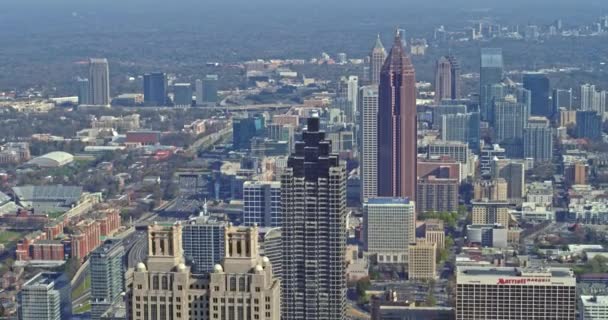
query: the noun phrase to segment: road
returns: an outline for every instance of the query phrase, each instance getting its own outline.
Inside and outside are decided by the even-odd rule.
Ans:
[[[132,244],[127,252],[127,268],[132,268],[136,267],[137,263],[144,262],[147,256],[147,237],[144,231],[136,232],[135,238],[132,240]]]
[[[187,152],[196,153],[199,149],[203,148],[207,148],[211,145],[223,139],[227,135],[232,134],[232,127],[226,127],[217,132],[203,137],[194,142],[187,150]]]

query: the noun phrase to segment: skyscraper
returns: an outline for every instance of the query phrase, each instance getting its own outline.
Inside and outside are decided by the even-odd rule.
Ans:
[[[487,87],[501,82],[503,78],[503,60],[502,49],[492,48],[481,48],[480,89],[480,110],[483,121],[491,121],[491,107],[492,109],[491,100],[487,96]]]
[[[93,58],[89,60],[89,105],[106,106],[110,106],[110,94],[109,71],[109,67],[107,59]]]
[[[595,110],[595,97],[596,89],[595,85],[587,84],[582,84],[580,90],[581,94],[580,96],[581,106],[581,110],[585,111],[590,110]]]
[[[358,89],[358,76],[350,76],[348,77],[342,77],[338,85],[336,97],[336,102],[337,106],[344,114],[346,118],[345,121],[348,122],[355,122],[357,114],[358,108],[358,98],[359,94]]]
[[[586,138],[592,140],[597,140],[601,139],[602,135],[602,118],[597,112],[593,111],[576,111],[576,125],[575,136],[578,138]]]
[[[206,75],[202,82],[202,102],[209,104],[214,104],[218,102],[218,87],[219,79],[218,75]]]
[[[380,37],[378,34],[375,45],[370,55],[370,69],[369,67],[370,76],[369,77],[372,85],[378,85],[380,82],[380,75],[382,67],[383,66],[387,56],[385,49],[380,39]]]
[[[89,80],[87,79],[80,78],[77,80],[78,86],[78,104],[81,105],[88,105],[90,100],[89,87]]]
[[[550,83],[546,74],[542,73],[527,73],[523,75],[523,82],[524,88],[531,91],[531,107],[530,114],[534,116],[541,116],[550,119],[554,116],[554,112],[551,108],[549,101]]]
[[[196,79],[195,82],[194,90],[196,103],[196,106],[200,106],[203,105],[203,95],[204,97],[203,90],[203,81],[200,79]]]
[[[495,103],[495,140],[499,144],[508,139],[521,139],[523,136],[523,129],[527,119],[525,116],[525,106],[520,103],[505,101],[500,101]]]
[[[144,74],[144,104],[151,106],[162,106],[166,105],[167,99],[167,78],[165,73],[157,72],[157,73]]]
[[[574,109],[572,103],[572,89],[564,90],[566,89],[555,89],[554,88],[552,97],[553,103],[553,109],[557,112],[562,108],[566,109],[567,110],[572,110]]]
[[[24,284],[18,296],[19,308],[19,320],[56,320],[71,319],[72,312],[71,287],[69,279],[62,273],[52,273],[47,272],[38,274]]]
[[[377,196],[377,137],[377,133],[378,93],[378,86],[366,86],[361,88],[361,102],[362,108],[361,127],[362,133],[361,162],[360,166],[362,179],[362,202],[368,201],[366,200]]]
[[[192,87],[190,83],[174,83],[174,105],[177,107],[181,107],[183,108],[192,106]]]
[[[438,103],[445,99],[452,99],[452,85],[451,64],[448,58],[443,56],[436,62],[435,77],[435,102]]]
[[[243,224],[247,226],[252,226],[256,225],[262,227],[281,227],[281,191],[280,182],[246,181],[243,186]]]
[[[553,134],[548,120],[543,117],[530,117],[524,130],[524,158],[533,158],[535,163],[548,162],[552,160],[553,154]]]
[[[90,258],[91,290],[91,319],[95,320],[100,319],[101,315],[109,309],[113,303],[120,301],[122,298],[121,294],[125,290],[124,283],[124,275],[123,260],[125,252],[120,240],[114,239],[108,239],[91,253]]]
[[[281,196],[282,210],[284,214],[282,227],[283,257],[282,320],[345,320],[346,294],[345,254],[346,250],[346,184],[347,174],[345,166],[339,162],[338,154],[331,154],[331,142],[325,140],[325,133],[319,131],[320,121],[318,117],[308,118],[307,130],[302,134],[302,141],[296,142],[295,151],[288,159],[288,164],[281,178]]]
[[[456,100],[461,98],[460,79],[460,65],[458,61],[455,57],[451,55],[447,57],[450,63],[451,89],[451,99]]]
[[[470,113],[464,113],[443,115],[441,121],[441,139],[445,141],[459,141],[464,143],[468,143],[469,147],[473,150],[479,150],[480,144],[480,120],[478,112],[472,112]]]
[[[203,216],[196,219],[191,220],[183,226],[182,240],[184,251],[184,255],[191,266],[193,273],[202,274],[212,271],[215,264],[219,264],[224,257],[224,233],[228,223],[216,217],[210,216]]]
[[[383,178],[378,180],[378,196],[389,197],[402,197],[416,200],[417,160],[417,129],[415,71],[413,66],[403,47],[400,35],[398,31],[395,36],[395,43],[382,69],[379,90],[378,128],[378,176]]]

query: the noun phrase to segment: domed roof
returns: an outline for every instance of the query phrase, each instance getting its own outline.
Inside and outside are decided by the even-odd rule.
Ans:
[[[265,255],[262,259],[263,265],[266,266],[270,263],[270,261],[268,257],[266,256]]]
[[[216,264],[214,267],[214,273],[221,273],[223,272],[223,268],[220,264]]]
[[[186,270],[186,265],[182,263],[180,263],[177,268],[179,272],[182,272]]]
[[[138,271],[142,272],[147,270],[146,266],[143,262],[139,262],[137,265],[137,271]]]
[[[262,266],[260,265],[256,265],[255,268],[255,273],[262,273],[264,270]]]

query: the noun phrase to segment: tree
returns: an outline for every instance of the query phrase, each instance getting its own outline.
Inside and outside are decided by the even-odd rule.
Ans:
[[[361,304],[365,304],[370,301],[366,291],[371,287],[371,283],[369,278],[365,277],[358,280],[356,284],[356,292],[358,299],[358,303]]]

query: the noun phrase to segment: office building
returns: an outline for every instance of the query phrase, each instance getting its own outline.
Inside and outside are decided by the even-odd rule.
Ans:
[[[510,320],[533,319],[546,319],[575,320],[576,312],[576,279],[571,269],[563,268],[538,269],[503,267],[495,268],[468,266],[459,266],[456,272],[456,320],[465,320],[493,319]]]
[[[71,288],[70,281],[64,273],[56,273],[44,272],[38,274],[23,284],[18,296],[19,310],[19,320],[56,320],[71,319],[72,313],[72,309]]]
[[[508,202],[502,201],[489,201],[486,200],[482,201],[473,201],[472,204],[473,205],[472,212],[472,223],[476,225],[485,225],[492,224],[490,225],[498,224],[507,228],[509,227],[510,223],[510,212],[509,214],[510,205]]]
[[[361,125],[362,136],[361,157],[361,165],[360,163],[362,182],[362,201],[364,202],[373,197],[377,197],[377,158],[378,154],[377,143],[377,130],[378,120],[377,116],[378,108],[378,86],[366,86],[361,88],[361,106],[362,110]]]
[[[491,175],[493,179],[502,178],[508,183],[507,196],[510,202],[519,203],[524,195],[525,191],[525,164],[521,161],[506,159],[495,159],[491,161]]]
[[[199,104],[215,104],[220,101],[218,97],[219,83],[219,79],[218,75],[206,75],[202,80],[202,103]],[[198,95],[197,98],[198,100]]]
[[[110,106],[110,92],[109,67],[107,59],[99,59],[95,58],[89,60],[89,104],[97,106]]]
[[[471,152],[466,143],[455,141],[435,141],[428,144],[427,151],[427,155],[429,159],[447,157],[451,159],[461,163],[468,163]]]
[[[369,76],[372,86],[377,86],[380,82],[380,76],[382,67],[386,59],[387,55],[385,48],[384,48],[379,35],[378,36],[374,46],[370,55],[370,69],[369,67],[370,76]]]
[[[384,197],[405,197],[411,199],[416,199],[417,166],[417,128],[415,72],[414,68],[402,45],[401,36],[397,31],[394,45],[382,69],[379,92],[378,127],[378,176],[383,178],[378,180],[378,195]]]
[[[203,105],[203,81],[200,79],[196,79],[195,82],[194,88],[194,92],[196,104],[196,106],[200,106]]]
[[[488,87],[502,82],[503,78],[503,60],[502,49],[492,48],[482,48],[481,51],[480,86],[480,110],[483,121],[491,121],[492,117],[492,103],[491,105],[492,97],[488,95]]]
[[[458,208],[458,202],[459,180],[455,179],[437,177],[432,175],[423,178],[419,178],[417,185],[417,212],[423,213],[432,212],[455,212]]]
[[[531,114],[532,104],[532,91],[521,87],[517,87],[519,88],[516,88],[516,102],[523,104],[525,108],[525,112],[524,113],[526,118],[529,118]]]
[[[475,224],[471,225],[467,225],[466,230],[466,238],[467,244],[472,245],[477,245],[483,247],[503,248],[507,248],[508,244],[508,229],[501,225],[497,224]]]
[[[107,311],[113,304],[122,300],[122,293],[125,291],[124,278],[125,271],[123,267],[123,260],[125,251],[121,241],[117,239],[108,239],[100,246],[92,251],[89,259],[91,283],[91,319],[95,320],[100,319],[101,315]]]
[[[496,142],[502,145],[503,142],[514,141],[521,141],[523,137],[523,131],[526,120],[527,122],[526,112],[524,104],[506,101],[499,101],[495,103],[495,138]]]
[[[347,174],[345,166],[340,163],[337,155],[331,153],[331,143],[325,139],[325,133],[319,131],[320,121],[318,117],[314,116],[308,119],[307,130],[303,132],[301,141],[296,142],[295,151],[288,159],[288,165],[281,178],[281,199],[283,216],[282,231],[283,249],[282,306],[282,320],[316,319],[327,320],[344,320],[346,305],[346,273],[344,259],[346,252],[346,186]]]
[[[596,90],[595,85],[587,84],[583,84],[580,88],[580,95],[581,111],[597,111]]]
[[[252,226],[256,225],[260,227],[279,227],[282,225],[281,208],[281,186],[279,182],[246,181],[243,186],[243,224],[247,226]]]
[[[263,250],[263,255],[269,259],[272,265],[273,272],[276,278],[282,279],[282,275],[283,273],[282,268],[283,256],[281,228],[272,228],[266,232],[263,238],[262,248]]]
[[[585,138],[594,141],[600,140],[602,136],[602,117],[595,111],[576,111],[576,123],[575,136],[578,138]]]
[[[452,99],[452,68],[451,63],[448,57],[443,56],[436,62],[435,73],[435,103],[439,103],[443,100],[448,99]]]
[[[429,242],[423,239],[418,239],[416,243],[408,247],[408,279],[413,280],[433,280],[437,279],[436,262],[437,247],[435,243]]]
[[[294,125],[286,125],[274,123],[269,123],[266,127],[266,137],[277,142],[281,142],[282,141],[287,142],[289,150],[290,151],[293,149],[295,130]]]
[[[531,109],[530,111],[531,115],[536,116],[546,117],[550,120],[554,115],[554,113],[549,102],[550,83],[546,74],[542,73],[527,73],[523,75],[523,85],[525,89],[530,90],[531,94]]]
[[[441,119],[441,139],[445,141],[457,141],[468,144],[471,149],[478,151],[480,147],[480,116],[478,112],[470,112],[472,113],[467,113],[447,115],[443,115]]]
[[[480,201],[484,200],[495,201],[508,201],[508,184],[506,180],[502,178],[496,178],[498,179],[486,180],[479,180],[474,183],[474,195],[473,200]]]
[[[216,264],[220,263],[224,256],[224,242],[225,244],[224,234],[228,223],[219,217],[209,216],[202,216],[195,219],[192,219],[183,225],[182,240],[183,247],[186,260],[191,267],[193,273],[200,274],[211,272]]]
[[[553,155],[553,131],[547,118],[543,117],[530,117],[526,127],[524,130],[524,158],[533,158],[535,163],[551,162]]]
[[[458,61],[454,56],[451,55],[447,57],[450,63],[451,91],[451,100],[457,100],[461,98],[460,77],[460,65]]]
[[[185,108],[192,106],[192,99],[193,95],[191,83],[174,83],[174,104],[176,107]]]
[[[563,109],[568,110],[575,110],[572,102],[573,98],[572,89],[569,89],[554,89],[552,94],[553,110],[556,112],[563,108]]]
[[[150,106],[165,106],[167,101],[167,77],[165,73],[159,72],[154,73],[146,74],[144,76],[144,104]]]
[[[445,233],[444,224],[442,220],[436,219],[428,219],[424,221],[424,238],[428,243],[432,243],[436,245],[438,249],[443,249],[445,246]]]
[[[608,296],[604,295],[581,295],[578,301],[579,320],[599,320],[608,319]]]
[[[488,85],[483,88],[484,91],[481,95],[487,100],[479,103],[488,106],[488,109],[486,110],[487,114],[487,121],[490,125],[494,125],[496,120],[496,115],[495,117],[496,109],[496,103],[500,101],[504,101],[505,99],[508,88],[505,84],[500,83]],[[482,115],[483,118],[483,112]]]
[[[281,320],[281,303],[280,280],[274,276],[272,266],[268,257],[261,257],[258,252],[258,227],[251,228],[237,227],[230,227],[226,229],[225,257],[221,265],[216,265],[213,272],[209,274],[209,319],[258,319]]]
[[[233,128],[233,147],[235,150],[246,149],[251,149],[251,142],[254,137],[258,137],[263,135],[265,131],[265,120],[263,116],[258,114],[244,118],[233,118],[232,122]]]
[[[444,100],[443,104],[438,105],[434,106],[428,106],[432,113],[433,125],[433,129],[441,129],[442,119],[443,115],[452,115],[463,114],[467,113],[467,106],[463,104],[448,104],[448,100]]]
[[[374,257],[378,263],[392,263],[407,264],[408,260],[408,248],[410,244],[415,243],[415,224],[416,210],[414,202],[407,199],[399,198],[374,198],[369,200],[364,205],[363,236],[366,252]]]
[[[90,92],[89,94],[90,86],[89,81],[88,79],[78,78],[77,82],[78,88],[78,104],[81,105],[86,105],[90,104]]]

